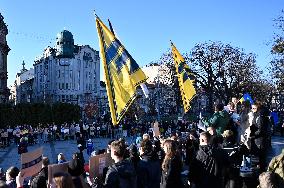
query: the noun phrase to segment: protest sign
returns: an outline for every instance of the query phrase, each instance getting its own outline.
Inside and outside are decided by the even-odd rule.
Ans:
[[[22,166],[21,171],[24,177],[28,177],[32,176],[36,174],[41,170],[42,166],[42,158],[43,148],[41,147],[33,151],[21,154],[21,164]]]
[[[104,168],[109,166],[114,163],[114,162],[111,157],[111,155],[110,153],[107,153],[99,155],[91,157],[90,156],[89,163],[89,167],[90,171],[89,174],[91,178],[95,177],[99,177],[103,175],[103,172]]]

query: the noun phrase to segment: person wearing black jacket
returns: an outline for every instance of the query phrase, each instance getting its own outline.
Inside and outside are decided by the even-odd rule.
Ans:
[[[268,147],[268,133],[270,126],[271,123],[269,117],[270,113],[268,109],[259,103],[256,103],[252,105],[253,118],[251,128],[250,126],[251,132],[250,137],[252,141],[252,146],[256,146],[258,148],[252,148],[252,153],[258,156],[259,158],[260,171],[262,172],[265,171],[266,165],[266,151]]]
[[[34,188],[47,188],[48,172],[49,159],[47,157],[43,157],[42,162],[42,168],[37,176],[34,177],[31,182],[31,186],[29,187]]]
[[[143,140],[141,143],[139,150],[141,159],[138,163],[137,170],[137,187],[140,188],[159,188],[160,186],[161,171],[160,162],[157,154],[153,152],[152,142],[149,140]]]
[[[197,188],[201,188],[216,187],[220,188],[224,187],[224,173],[227,168],[229,165],[229,159],[227,153],[221,149],[215,148],[210,146],[209,144],[210,138],[210,134],[207,132],[202,132],[200,135],[200,144],[199,149],[189,168],[190,169],[189,174],[189,180],[191,184],[195,184]]]
[[[129,160],[124,160],[124,156],[126,151],[126,147],[124,142],[120,140],[119,141],[115,141],[111,143],[111,155],[112,159],[116,162],[114,164],[108,167],[108,170],[106,176],[105,181],[103,186],[107,188],[136,188],[137,186],[137,178],[134,166],[133,165]]]
[[[176,142],[172,140],[166,140],[163,145],[163,148],[165,152],[165,157],[162,166],[162,175],[161,179],[160,188],[182,188],[184,187],[182,181],[181,175],[182,167],[182,162],[180,157],[179,154]]]

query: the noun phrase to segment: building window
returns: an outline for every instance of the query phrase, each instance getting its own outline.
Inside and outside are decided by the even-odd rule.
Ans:
[[[62,83],[62,88],[64,91],[64,83]]]
[[[72,78],[73,71],[71,69],[70,72],[70,78]]]
[[[57,73],[57,77],[60,78],[60,70],[58,70]]]
[[[68,87],[68,83],[66,83],[66,89],[70,89]]]

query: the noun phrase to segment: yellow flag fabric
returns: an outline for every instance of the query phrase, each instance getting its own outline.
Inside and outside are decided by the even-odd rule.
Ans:
[[[184,111],[187,112],[190,108],[190,103],[191,101],[194,97],[196,93],[196,91],[194,87],[194,80],[195,78],[189,67],[185,62],[184,58],[182,56],[176,48],[173,43],[171,43],[172,49],[172,55],[174,59],[175,64],[178,78],[180,90],[184,108]]]
[[[142,70],[121,43],[114,35],[98,17],[96,19],[96,25],[99,37],[100,51],[101,56],[104,69],[104,73],[108,98],[112,120],[113,125],[117,125],[123,117],[125,113],[136,97],[136,87],[142,83],[146,83],[145,82],[147,78]]]

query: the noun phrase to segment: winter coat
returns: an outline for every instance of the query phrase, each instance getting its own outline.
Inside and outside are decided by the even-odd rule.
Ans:
[[[161,173],[161,169],[160,162],[157,157],[155,157],[151,154],[153,153],[148,153],[141,156],[141,160],[138,162],[137,169],[137,187],[140,188],[158,188],[160,187]]]
[[[47,188],[48,172],[48,167],[43,167],[40,171],[38,175],[34,178],[33,179],[31,183],[31,186],[29,187],[34,188]]]
[[[197,188],[219,187],[222,187],[223,183],[222,180],[224,176],[224,172],[229,165],[229,163],[228,154],[224,151],[220,149],[213,148],[209,146],[200,146],[195,158],[194,158],[192,163],[190,165],[189,181],[195,183]]]
[[[167,171],[162,170],[162,175],[161,179],[160,188],[182,188],[183,186],[182,180],[181,178],[182,166],[182,162],[180,158],[181,157],[176,156],[170,160],[168,164],[168,167]]]
[[[230,116],[228,112],[225,110],[221,111],[219,111],[215,112],[211,118],[206,122],[204,122],[207,126],[211,126],[215,128],[218,135],[222,134],[224,131],[230,120]]]
[[[125,160],[118,162],[108,167],[108,169],[105,180],[104,187],[109,188],[136,188],[137,186],[137,178],[135,170],[133,165],[130,161],[126,160]]]

